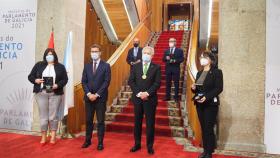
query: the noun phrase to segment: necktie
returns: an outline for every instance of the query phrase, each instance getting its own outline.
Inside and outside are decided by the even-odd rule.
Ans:
[[[94,62],[93,73],[94,75],[96,72],[96,68],[97,62]]]
[[[144,64],[144,68],[143,72],[145,76],[147,75],[148,65],[147,63]]]
[[[170,54],[174,54],[174,51],[173,53],[174,49],[175,48],[170,48]]]

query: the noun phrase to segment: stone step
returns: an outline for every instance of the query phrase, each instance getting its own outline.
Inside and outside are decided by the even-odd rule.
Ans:
[[[156,115],[155,122],[157,125],[166,126],[181,126],[183,125],[183,121],[182,118],[179,117],[169,116]],[[105,120],[107,121],[124,122],[129,122],[133,123],[134,121],[134,114],[132,113],[118,113],[120,114],[114,113],[106,113],[106,115]],[[143,122],[144,124],[145,122],[145,116]]]
[[[170,108],[166,107],[157,107],[156,112],[157,115],[163,115],[165,114],[167,116],[175,116],[179,117],[180,115],[180,109],[176,107],[175,108],[171,107]],[[134,106],[120,105],[113,105],[110,110],[109,112],[112,113],[134,113]]]

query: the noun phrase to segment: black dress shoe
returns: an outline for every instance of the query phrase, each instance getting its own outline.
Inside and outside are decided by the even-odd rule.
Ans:
[[[103,144],[98,144],[97,149],[98,150],[100,151],[104,149],[104,148]]]
[[[141,147],[139,146],[133,146],[130,150],[130,152],[135,152],[141,149]]]
[[[162,101],[170,101],[172,99],[168,98],[166,98]]]
[[[204,157],[205,158],[212,158],[212,153],[206,153]]]
[[[206,152],[204,152],[202,153],[197,157],[200,158],[205,158]]]
[[[154,153],[154,149],[150,148],[148,150],[148,154],[153,155]]]
[[[91,144],[91,142],[85,142],[82,146],[81,148],[88,148]]]

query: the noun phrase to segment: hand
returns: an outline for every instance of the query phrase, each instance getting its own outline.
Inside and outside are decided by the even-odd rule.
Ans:
[[[56,85],[55,83],[53,86],[53,89],[57,89],[58,87],[57,83]]]
[[[142,92],[140,98],[143,100],[148,100],[148,98],[149,94],[146,92]]]
[[[166,56],[166,60],[170,60],[170,56]]]
[[[136,63],[132,62],[129,64],[133,65]]]
[[[96,100],[98,96],[94,94],[89,94],[88,97],[90,101],[95,101]]]
[[[196,90],[196,85],[194,84],[192,84],[191,88],[192,90]]]
[[[141,61],[139,58],[136,62],[136,63],[140,63]]]
[[[36,79],[35,82],[36,84],[40,84],[44,82],[44,79]]]
[[[206,98],[205,96],[203,97],[199,100],[196,102],[201,103],[205,102]]]

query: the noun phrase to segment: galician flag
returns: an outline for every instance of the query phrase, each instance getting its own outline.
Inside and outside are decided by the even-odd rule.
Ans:
[[[62,118],[68,114],[68,109],[72,107],[74,107],[74,89],[73,72],[73,66],[72,49],[73,33],[69,31],[67,43],[64,55],[64,61],[63,63],[66,69],[68,77],[68,82],[66,86],[64,88],[64,97],[62,100],[62,104],[63,109],[61,109],[61,116]]]

